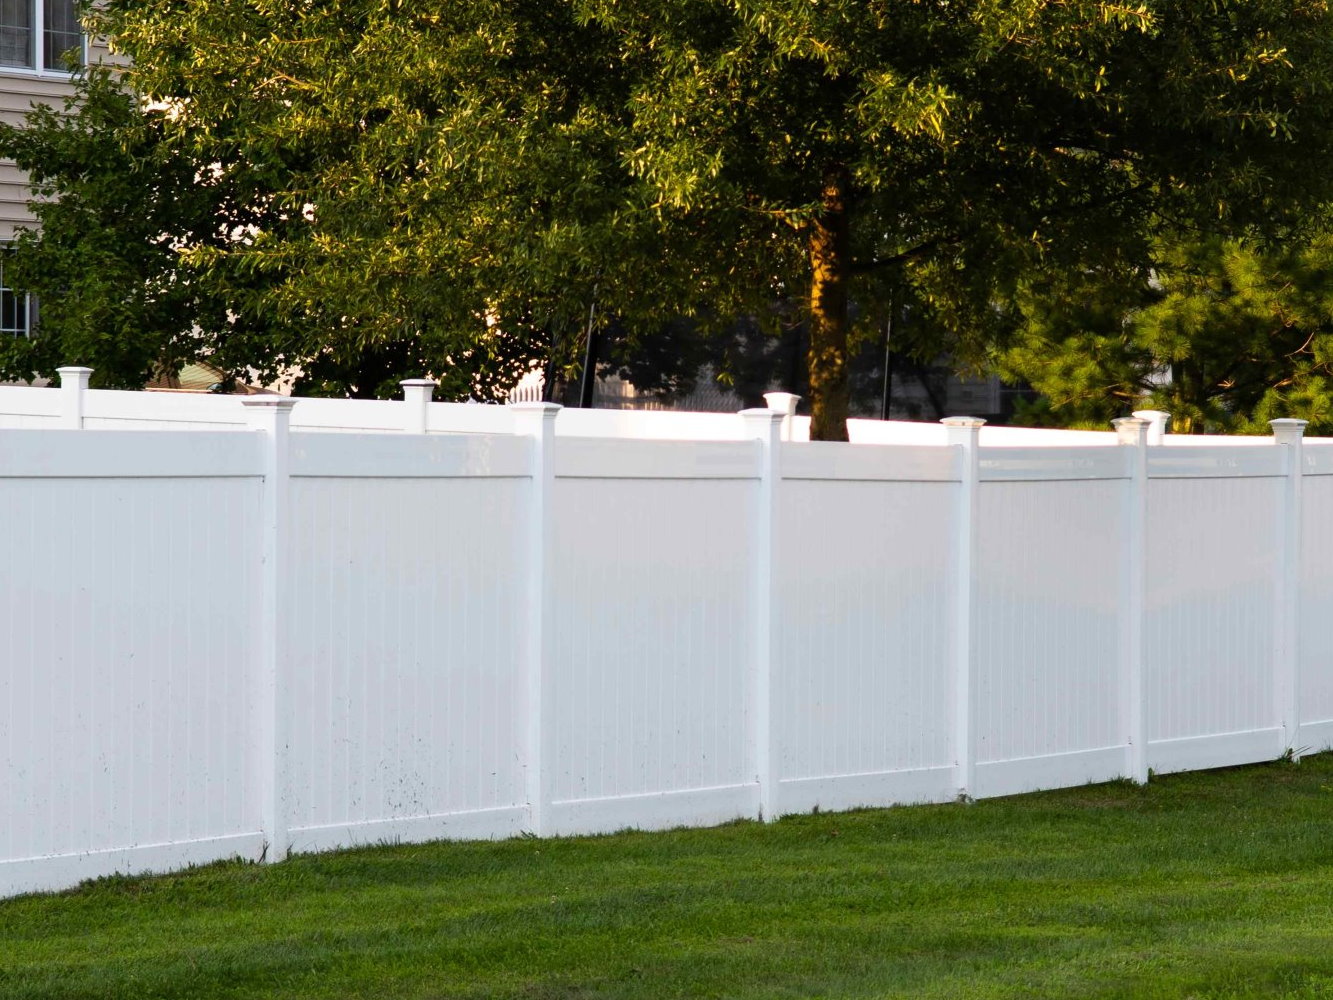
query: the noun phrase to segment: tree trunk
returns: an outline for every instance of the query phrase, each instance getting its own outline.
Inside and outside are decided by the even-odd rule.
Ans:
[[[1200,366],[1188,358],[1172,363],[1172,375],[1173,387],[1181,400],[1201,413],[1205,410],[1207,395]],[[1176,434],[1202,434],[1206,429],[1202,420],[1196,420],[1188,409],[1186,412],[1174,412],[1171,419],[1171,431]]]
[[[812,276],[810,296],[810,340],[808,359],[811,412],[810,440],[846,441],[849,392],[847,368],[848,312],[847,284],[850,268],[847,204],[851,175],[844,164],[835,164],[825,168],[821,198],[821,208],[808,229],[808,242]]]

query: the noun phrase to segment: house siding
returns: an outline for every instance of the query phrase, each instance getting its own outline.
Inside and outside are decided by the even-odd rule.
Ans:
[[[0,160],[0,242],[7,242],[13,239],[15,232],[20,228],[31,228],[35,222],[27,203],[30,196],[28,189],[26,174],[17,167],[12,161]]]
[[[33,106],[43,104],[58,107],[75,91],[69,76],[54,74],[40,74],[0,71],[0,121],[18,126]],[[10,160],[0,159],[0,244],[12,240],[17,229],[33,227],[35,220],[27,204],[30,197],[26,175]],[[118,61],[109,51],[104,40],[97,40],[89,45],[89,61],[114,63]]]

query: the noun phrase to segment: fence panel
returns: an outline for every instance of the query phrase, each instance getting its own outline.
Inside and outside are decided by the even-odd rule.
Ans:
[[[943,800],[953,797],[949,664],[952,593],[949,556],[956,531],[956,459],[952,447],[867,449],[860,446],[794,444],[783,448],[784,478],[778,492],[775,619],[779,622],[776,658],[779,808],[786,812],[910,801]]]
[[[487,440],[293,434],[292,531],[286,632],[289,638],[293,745],[289,779],[293,846],[300,850],[396,839],[507,835],[520,831],[524,816],[521,633],[524,560],[521,512],[529,487],[523,443],[512,439]]]
[[[1299,610],[1300,631],[1298,640],[1301,717],[1300,745],[1310,750],[1321,750],[1333,743],[1333,629],[1329,629],[1329,615],[1333,605],[1333,460],[1333,454],[1311,456],[1310,466],[1329,473],[1307,476],[1303,485],[1302,543],[1299,555],[1301,566],[1301,588]],[[1315,449],[1306,444],[1307,454]]]
[[[751,612],[749,531],[757,453],[754,443],[625,442],[571,439],[557,442],[554,495],[554,613],[550,645],[555,759],[547,764],[552,774],[552,828],[556,831],[589,831],[723,820],[756,813],[755,765],[748,732],[747,623]]]
[[[977,630],[977,794],[1001,794],[1112,778],[1124,773],[1125,728],[1119,701],[1119,643],[1120,555],[1124,543],[1125,481],[1114,479],[982,483],[979,503]]]
[[[0,894],[65,885],[126,868],[166,868],[241,854],[255,859],[261,852],[260,818],[248,794],[258,762],[253,755],[250,662],[256,562],[249,547],[255,535],[259,496],[254,441],[233,435],[106,435],[95,441],[75,432],[6,432],[0,444],[0,520],[8,529],[6,558],[0,565],[0,620],[6,648],[0,686]]]
[[[291,425],[343,433],[286,433],[286,404],[242,408],[236,401],[73,391],[0,392],[0,420],[51,420],[61,427],[207,425],[226,431],[4,430],[0,435],[0,514],[11,535],[0,577],[0,628],[8,629],[0,686],[0,894],[66,886],[91,875],[261,854],[266,837],[307,850],[364,842],[699,824],[759,814],[997,794],[1141,773],[1136,727],[1147,726],[1149,764],[1159,770],[1238,764],[1333,742],[1333,652],[1322,619],[1333,592],[1333,447],[1305,445],[1301,481],[1288,474],[1299,445],[1063,447],[1038,436],[978,449],[975,421],[954,424],[950,446],[780,443],[779,418],[767,412],[695,422],[425,403],[429,385],[412,385],[408,402],[300,401]],[[733,440],[657,440],[658,434],[735,435]],[[1299,700],[1303,730],[1284,728]]]
[[[1266,476],[1243,478],[1227,457],[1204,454],[1184,456],[1187,474],[1200,474],[1217,458],[1220,478],[1149,479],[1147,570],[1144,631],[1146,642],[1145,682],[1149,765],[1160,771],[1233,764],[1275,758],[1281,751],[1274,688],[1274,617],[1278,563],[1278,513],[1283,480]],[[1273,448],[1252,453],[1266,463],[1277,457]]]

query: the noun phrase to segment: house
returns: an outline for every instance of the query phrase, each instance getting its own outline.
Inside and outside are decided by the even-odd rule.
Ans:
[[[100,41],[90,43],[78,21],[76,0],[0,0],[0,120],[17,125],[34,104],[60,105],[75,91],[71,81],[70,60],[79,65],[104,57],[108,51]],[[25,175],[10,161],[0,160],[0,246],[9,245],[17,229],[33,225],[33,217],[27,206],[29,192]],[[14,294],[3,279],[3,258],[0,256],[0,334],[25,335],[30,331],[34,314],[28,297]]]

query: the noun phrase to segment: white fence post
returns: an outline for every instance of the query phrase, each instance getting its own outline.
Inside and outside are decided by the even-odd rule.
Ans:
[[[1126,478],[1119,620],[1119,640],[1120,690],[1125,741],[1127,746],[1126,776],[1141,785],[1148,781],[1148,767],[1144,693],[1144,617],[1145,613],[1147,530],[1147,447],[1153,424],[1149,418],[1137,416],[1112,420],[1126,459]]]
[[[403,388],[405,413],[404,424],[404,432],[411,434],[425,434],[427,430],[428,407],[437,384],[433,379],[402,379],[399,384]]]
[[[957,790],[960,798],[971,798],[975,790],[977,708],[976,704],[975,605],[976,596],[975,563],[977,544],[977,513],[979,493],[979,433],[986,420],[973,417],[949,417],[941,421],[946,427],[949,446],[960,446],[960,483],[954,559],[955,592],[952,636],[953,690],[953,736]]]
[[[782,441],[791,441],[791,423],[801,396],[785,392],[769,392],[763,394],[768,409],[783,415],[781,434]]]
[[[87,390],[93,369],[77,366],[67,366],[56,369],[60,376],[61,406],[61,426],[70,429],[82,429],[84,420],[84,395]]]
[[[256,635],[256,694],[261,824],[266,843],[265,858],[270,863],[283,860],[289,852],[288,764],[291,710],[288,702],[287,653],[284,640],[286,546],[289,514],[289,435],[291,411],[297,401],[283,396],[254,396],[242,400],[249,426],[262,435],[263,488],[260,521],[261,554],[259,611]]]
[[[741,410],[747,435],[760,443],[759,474],[751,523],[752,545],[750,667],[754,703],[751,733],[759,794],[759,816],[764,821],[772,822],[779,814],[778,782],[780,778],[774,727],[775,697],[773,678],[774,636],[774,562],[776,535],[776,493],[781,474],[781,427],[785,412],[776,408]]]
[[[552,571],[553,553],[554,424],[562,406],[551,403],[529,402],[509,404],[514,416],[515,433],[532,439],[532,483],[527,511],[526,558],[528,568],[526,601],[524,654],[526,682],[525,725],[525,787],[528,801],[530,833],[544,837],[550,830],[549,806],[551,799],[550,775],[554,750],[553,700],[549,658],[549,632],[553,611]]]
[[[1285,481],[1279,509],[1278,543],[1279,553],[1278,583],[1275,589],[1275,615],[1274,688],[1276,716],[1283,730],[1283,749],[1291,752],[1293,759],[1299,759],[1303,748],[1299,745],[1301,712],[1299,657],[1299,611],[1301,578],[1300,545],[1302,518],[1303,436],[1307,421],[1296,419],[1274,419],[1269,422],[1274,434],[1274,443],[1285,448]]]
[[[1132,412],[1132,416],[1148,422],[1148,426],[1146,443],[1150,446],[1164,445],[1164,436],[1168,428],[1171,414],[1165,411],[1155,410],[1138,410]]]

